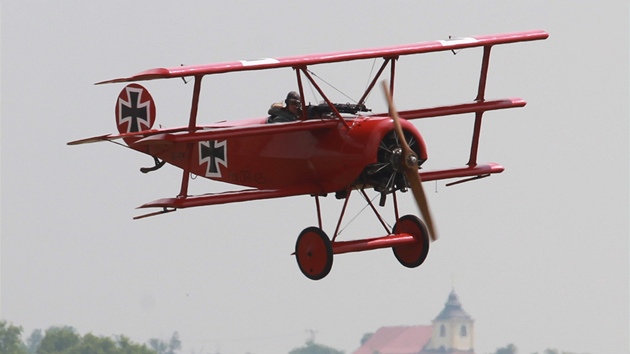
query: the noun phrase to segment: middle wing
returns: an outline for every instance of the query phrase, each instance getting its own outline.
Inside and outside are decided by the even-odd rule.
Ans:
[[[299,121],[286,123],[266,124],[261,124],[241,126],[218,127],[205,130],[203,129],[192,132],[168,132],[153,134],[136,142],[137,145],[160,143],[186,143],[211,140],[220,140],[232,137],[243,137],[268,134],[277,133],[284,133],[300,131],[311,131],[325,129],[331,129],[339,125],[339,121],[330,119],[328,120],[319,120]]]
[[[142,145],[159,144],[181,142],[193,142],[207,140],[220,140],[236,136],[241,137],[277,133],[301,131],[327,129],[335,127],[339,124],[339,121],[330,119],[328,120],[314,120],[275,124],[228,125],[200,126],[191,132],[188,127],[184,127],[167,129],[155,129],[131,133],[117,134],[108,134],[76,140],[66,143],[69,145],[75,145],[128,138],[139,138],[133,145]]]

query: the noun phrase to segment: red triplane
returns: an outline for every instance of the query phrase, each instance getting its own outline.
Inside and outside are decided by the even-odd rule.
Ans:
[[[148,91],[142,86],[132,83],[123,88],[117,100],[115,113],[119,134],[98,136],[67,143],[73,145],[85,143],[121,139],[131,148],[154,157],[155,167],[141,169],[144,173],[155,170],[168,163],[184,170],[179,195],[143,204],[140,208],[156,208],[160,210],[136,218],[166,213],[182,208],[301,195],[313,196],[317,206],[318,226],[305,228],[296,240],[295,255],[300,269],[309,279],[318,280],[329,274],[335,254],[391,247],[398,261],[406,267],[416,267],[422,264],[428,254],[430,239],[435,240],[436,235],[420,181],[460,178],[466,181],[502,172],[504,167],[495,163],[477,163],[477,152],[483,112],[524,106],[526,102],[519,98],[488,100],[484,97],[491,49],[494,45],[546,39],[549,35],[542,30],[515,33],[459,38],[389,47],[301,56],[238,61],[195,66],[150,69],[133,76],[104,81],[97,84],[143,81],[157,79],[194,77],[194,88],[188,126],[168,129],[152,129],[156,116],[155,105]],[[266,117],[206,125],[197,125],[197,112],[203,76],[229,72],[271,69],[292,68],[296,73],[302,109],[298,120],[293,122],[269,124]],[[473,102],[461,104],[396,112],[390,94],[394,88],[395,65],[401,56],[459,49],[484,47],[477,95]],[[423,137],[408,120],[459,114],[474,113],[475,119],[469,160],[464,167],[419,172],[419,167],[428,157]],[[313,78],[309,66],[319,64],[383,58],[382,65],[356,104],[338,104],[331,101]],[[354,190],[363,195],[385,230],[385,236],[349,241],[336,241],[350,195]],[[330,193],[345,201],[332,239],[323,231],[319,198]],[[192,196],[188,194],[188,185],[191,174],[248,188],[247,189]],[[388,113],[372,114],[364,105],[366,99],[389,65],[389,85],[383,84],[390,108]],[[368,187],[381,193],[380,205],[385,205],[385,195],[392,194],[395,224],[391,229],[366,195]],[[399,216],[396,195],[397,191],[405,192],[409,187],[412,191],[425,222],[414,215]],[[305,106],[303,80],[306,79],[319,94],[323,104]]]

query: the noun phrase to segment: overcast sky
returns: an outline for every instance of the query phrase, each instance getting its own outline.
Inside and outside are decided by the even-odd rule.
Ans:
[[[55,325],[73,325],[81,334],[127,335],[139,343],[155,337],[167,340],[177,330],[187,353],[283,353],[302,345],[313,333],[317,342],[353,353],[363,335],[384,326],[431,324],[454,287],[466,311],[475,319],[477,353],[487,353],[513,342],[525,354],[550,348],[595,354],[628,353],[629,331],[629,176],[628,3],[624,1],[330,1],[308,2],[268,1],[132,1],[7,1],[1,4],[2,81],[1,130],[2,173],[1,318],[24,327],[25,333]],[[191,209],[133,222],[138,204],[178,194],[181,172],[171,166],[144,176],[137,169],[153,164],[150,157],[107,143],[69,147],[67,141],[116,131],[113,104],[123,84],[93,86],[94,82],[133,74],[149,68],[336,51],[532,29],[548,30],[549,40],[494,47],[492,54],[486,98],[523,97],[529,104],[524,108],[487,113],[485,117],[478,160],[504,164],[505,173],[475,182],[446,188],[443,182],[424,184],[440,233],[424,265],[413,270],[402,267],[388,249],[336,256],[330,276],[316,283],[303,277],[291,255],[299,231],[317,222],[313,200],[307,196]],[[469,102],[475,97],[481,49],[402,58],[398,65],[396,100],[400,110]],[[263,116],[270,105],[296,87],[294,72],[287,69],[205,77],[199,123]],[[429,156],[426,168],[463,166],[467,160],[472,126],[471,116],[436,118],[414,123],[426,138]],[[186,126],[192,87],[179,80],[146,82],[157,104],[157,125]],[[320,76],[356,100],[367,83],[372,61],[312,67]],[[375,237],[380,231],[372,216],[363,212],[339,237]],[[330,196],[323,201],[325,229],[332,234],[341,203]],[[200,179],[191,182],[191,192],[203,193],[236,188]],[[400,198],[402,213],[418,213],[408,193]],[[367,102],[377,112],[385,109],[380,91]],[[355,215],[363,206],[356,198],[348,215]],[[334,99],[345,103],[348,99],[329,89]]]

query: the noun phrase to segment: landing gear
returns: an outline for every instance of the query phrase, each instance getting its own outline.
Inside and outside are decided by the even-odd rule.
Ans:
[[[397,260],[405,267],[412,268],[420,266],[427,257],[430,243],[429,234],[425,225],[419,218],[413,215],[405,215],[399,219],[391,232],[384,236],[347,241],[340,241],[330,240],[324,231],[318,227],[308,227],[301,232],[297,240],[294,253],[301,272],[308,278],[312,280],[319,280],[327,276],[331,270],[333,261],[333,255],[352,252],[358,252],[383,248],[391,248]]]
[[[416,241],[412,243],[392,247],[394,255],[403,266],[410,268],[414,268],[420,266],[424,261],[428,254],[430,241],[427,229],[423,222],[417,217],[413,215],[406,215],[401,217],[394,227],[394,233],[407,233],[413,235]]]
[[[301,232],[297,240],[295,250],[296,259],[299,267],[303,274],[310,279],[315,280],[319,280],[325,277],[330,271],[332,267],[333,257],[333,252],[332,245],[330,240],[324,231],[317,227],[308,227]]]

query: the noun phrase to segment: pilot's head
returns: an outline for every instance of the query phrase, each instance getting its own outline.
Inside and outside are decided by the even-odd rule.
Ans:
[[[299,108],[301,105],[301,101],[300,96],[297,92],[293,91],[292,91],[287,94],[285,101],[285,102],[288,108],[291,104],[292,104]]]

